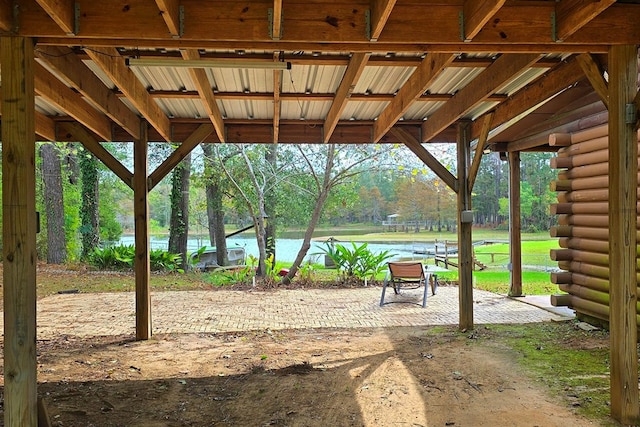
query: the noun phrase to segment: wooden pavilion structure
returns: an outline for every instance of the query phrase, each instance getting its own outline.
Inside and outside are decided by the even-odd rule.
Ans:
[[[104,1],[76,0],[0,0],[0,43],[3,209],[5,426],[36,426],[36,283],[35,140],[79,141],[133,189],[136,233],[136,338],[147,339],[152,333],[149,284],[148,192],[199,143],[404,143],[458,195],[460,328],[473,328],[470,194],[485,146],[505,153],[510,163],[512,295],[522,293],[519,245],[519,152],[530,150],[551,150],[549,134],[568,133],[609,121],[609,263],[616,266],[610,273],[611,385],[612,416],[626,424],[639,424],[636,309],[636,211],[637,197],[638,45],[640,41],[640,2],[635,0],[551,0],[529,1],[497,0],[250,0],[240,1],[154,0]],[[458,150],[457,177],[450,173],[422,145],[431,142],[456,142]],[[164,141],[180,144],[173,154],[154,171],[147,171],[147,142]],[[127,169],[101,146],[101,141],[131,141],[134,146],[134,171]]]

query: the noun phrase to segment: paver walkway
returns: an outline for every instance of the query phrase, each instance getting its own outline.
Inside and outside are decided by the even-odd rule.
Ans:
[[[458,323],[458,287],[440,287],[436,296],[429,296],[426,309],[416,304],[389,304],[379,307],[381,287],[325,290],[232,291],[166,291],[152,294],[152,317],[153,333],[227,332],[270,329],[333,328],[445,325]],[[117,293],[83,294],[52,295],[37,302],[38,339],[45,339],[65,334],[79,336],[98,336],[135,333],[135,293]],[[474,320],[475,324],[492,323],[527,323],[566,319],[566,317],[523,302],[480,290],[474,290]],[[387,301],[407,300],[421,302],[421,290],[416,290],[400,296],[388,293]]]

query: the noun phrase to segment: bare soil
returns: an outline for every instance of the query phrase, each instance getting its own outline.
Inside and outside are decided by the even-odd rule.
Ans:
[[[67,336],[38,343],[39,395],[43,397],[53,426],[415,426],[581,426],[594,425],[575,414],[564,399],[551,397],[535,383],[525,377],[514,363],[511,351],[491,344],[490,337],[480,340],[448,328],[431,332],[415,328],[281,331],[266,331],[232,334],[200,334],[156,336],[148,341],[133,341],[129,335],[84,339]]]
[[[131,335],[85,338],[62,336],[52,340],[38,341],[38,396],[43,399],[52,426],[146,426],[299,426],[303,427],[354,426],[456,426],[586,426],[595,424],[575,414],[571,400],[564,396],[551,396],[542,384],[527,377],[516,363],[517,354],[501,343],[497,333],[481,326],[471,333],[460,333],[453,327],[408,328],[329,330],[261,331],[225,334],[156,335],[149,341],[135,341]],[[580,348],[607,345],[594,336],[592,344],[583,339],[567,344]]]

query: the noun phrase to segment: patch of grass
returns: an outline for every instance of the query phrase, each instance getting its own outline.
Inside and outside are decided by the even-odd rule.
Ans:
[[[610,419],[609,368],[609,340],[607,331],[598,331],[586,332],[577,328],[575,322],[517,325],[491,325],[480,332],[480,339],[492,346],[506,345],[516,353],[516,360],[526,374],[535,381],[540,383],[550,390],[552,394],[563,400],[567,405],[572,407],[580,414],[590,419],[597,420],[608,426],[618,425]],[[483,340],[486,331],[490,339]]]
[[[523,272],[523,291],[525,295],[547,295],[556,293],[560,293],[557,285],[550,282],[550,277],[549,273],[543,272]],[[476,288],[500,294],[507,294],[509,290],[509,272],[502,271],[498,272],[494,271],[478,271],[473,273],[476,281],[475,286]]]

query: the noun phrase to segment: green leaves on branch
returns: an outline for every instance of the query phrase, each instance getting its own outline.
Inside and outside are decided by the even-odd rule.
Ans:
[[[88,257],[88,262],[92,265],[101,270],[123,270],[132,269],[134,265],[135,253],[135,247],[132,245],[120,245],[118,246],[110,246],[102,248],[94,248],[90,253]],[[167,251],[158,249],[150,251],[150,266],[152,271],[177,272],[185,272],[180,268],[181,258],[180,254],[173,254]]]
[[[375,281],[375,277],[385,269],[385,261],[396,256],[388,251],[383,251],[377,254],[368,249],[368,243],[364,243],[358,247],[354,242],[351,242],[352,249],[340,244],[325,243],[326,248],[320,248],[321,251],[332,260],[340,272],[344,274],[348,277],[355,277],[361,280],[368,278]]]

